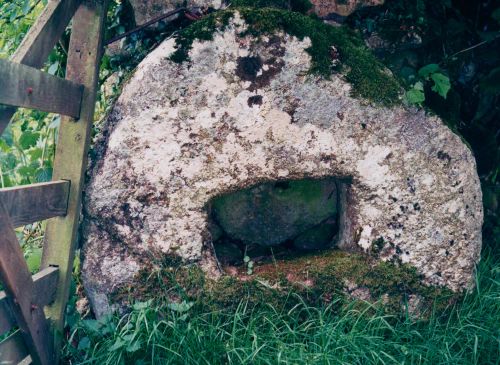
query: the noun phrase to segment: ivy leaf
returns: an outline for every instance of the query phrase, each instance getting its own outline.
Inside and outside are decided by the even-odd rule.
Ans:
[[[413,104],[421,105],[425,100],[425,96],[424,91],[413,88],[406,92],[405,96],[408,103]]]
[[[434,87],[433,85],[432,90],[436,92],[445,99],[451,87],[450,81],[449,77],[441,73],[437,72],[432,74],[431,77],[434,82]]]
[[[19,142],[20,146],[24,149],[28,149],[31,147],[36,145],[37,141],[39,138],[39,133],[28,131],[24,131],[19,140]]]
[[[429,76],[430,75],[439,71],[439,65],[437,64],[428,64],[420,69],[418,72],[419,76],[420,76],[427,79]]]

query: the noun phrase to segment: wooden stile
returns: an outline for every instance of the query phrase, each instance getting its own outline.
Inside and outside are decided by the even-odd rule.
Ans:
[[[51,219],[47,224],[42,262],[42,267],[59,266],[60,276],[55,302],[49,307],[47,312],[53,323],[55,331],[61,333],[64,325],[64,313],[69,294],[70,281],[74,258],[79,219],[81,208],[81,198],[91,134],[97,90],[98,72],[101,57],[103,32],[107,5],[107,1],[85,0],[77,11],[73,20],[72,32],[68,56],[66,76],[69,80],[85,86],[80,117],[78,121],[67,117],[61,118],[61,123],[54,164],[53,178],[71,181],[67,213],[65,217]],[[60,340],[56,337],[56,344],[55,348],[59,348]]]
[[[1,82],[0,93],[0,103],[6,105],[30,108],[44,111],[57,113],[78,118],[80,114],[80,106],[82,98],[83,87],[73,82],[56,77],[27,66],[0,59],[0,78]]]
[[[70,186],[70,181],[59,180],[43,183],[26,185],[0,189],[0,201],[2,201],[8,212],[12,223],[14,227],[19,227],[24,225],[58,216],[63,216],[66,214],[68,197]]]
[[[41,365],[58,363],[65,308],[68,298],[81,204],[81,196],[91,134],[107,5],[107,0],[49,0],[48,4],[10,61],[0,60],[0,135],[8,124],[18,105],[63,114],[57,143],[52,182],[0,189],[0,280],[5,290],[0,293],[0,335],[19,327],[17,331],[0,343],[0,364],[7,362],[28,364],[32,362]],[[42,261],[42,270],[32,278],[15,234],[14,227],[50,218],[46,231]],[[74,14],[65,81],[37,70],[43,64]],[[50,318],[53,325],[51,330],[46,315]]]
[[[59,40],[82,0],[50,0],[40,15],[32,26],[13,56],[11,57],[11,61],[36,68],[41,68],[55,45]]]
[[[18,364],[25,361],[27,357],[30,357],[29,352],[24,342],[23,337],[20,330],[18,330],[11,335],[0,343],[0,364]],[[28,364],[31,363],[31,358],[27,362]]]
[[[34,361],[42,365],[54,363],[54,354],[52,342],[47,334],[49,333],[48,323],[45,317],[43,307],[38,305],[34,300],[35,291],[33,281],[19,244],[15,234],[14,228],[10,222],[9,215],[4,205],[0,200],[0,278],[5,287],[7,298],[9,305],[23,336],[26,345]]]
[[[36,68],[41,68],[45,62],[48,56],[60,38],[69,23],[81,0],[50,0],[40,15],[32,26],[19,47],[11,58],[11,61]],[[6,106],[0,106],[0,135],[7,126],[11,119],[17,108]]]
[[[34,291],[33,298],[37,305],[42,307],[48,305],[53,301],[56,291],[58,276],[58,268],[54,267],[49,267],[32,276],[32,279],[34,283]],[[13,328],[16,324],[14,316],[8,304],[7,294],[3,290],[0,294],[0,336]]]

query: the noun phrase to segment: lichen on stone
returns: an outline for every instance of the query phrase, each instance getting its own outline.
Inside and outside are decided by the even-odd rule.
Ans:
[[[251,35],[257,38],[262,35],[268,35],[278,31],[282,31],[299,39],[310,38],[311,46],[306,49],[312,59],[311,66],[309,72],[327,78],[334,72],[345,73],[347,79],[352,85],[352,95],[362,97],[386,105],[392,105],[399,102],[400,86],[396,80],[364,45],[362,40],[351,30],[345,27],[333,27],[324,23],[319,20],[299,13],[273,8],[253,8],[244,7],[220,11],[210,15],[181,31],[176,39],[176,50],[169,59],[179,63],[189,60],[189,52],[195,40],[212,40],[214,32],[223,31],[237,11],[248,26],[243,35]]]

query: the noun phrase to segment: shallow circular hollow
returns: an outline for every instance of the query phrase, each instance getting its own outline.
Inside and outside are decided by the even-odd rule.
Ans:
[[[320,179],[282,180],[263,183],[215,197],[208,203],[209,227],[216,257],[222,268],[242,267],[251,273],[254,264],[270,262],[278,258],[293,258],[316,251],[331,249],[336,247],[340,239],[342,191],[341,184],[334,176]]]

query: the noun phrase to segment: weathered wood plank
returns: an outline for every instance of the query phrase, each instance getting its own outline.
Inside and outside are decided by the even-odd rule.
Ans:
[[[48,74],[31,67],[0,59],[0,80],[1,84],[0,93],[0,103],[5,105],[18,106],[66,115],[77,118],[79,117],[83,90],[82,85]]]
[[[57,288],[58,274],[58,268],[54,267],[49,267],[32,276],[34,283],[34,287],[35,289],[33,297],[34,300],[38,306],[45,306],[53,302]],[[0,291],[0,335],[4,334],[16,325],[14,316],[8,304],[7,295],[4,291]]]
[[[59,216],[64,216],[66,213],[68,197],[70,186],[70,181],[59,180],[50,182],[26,185],[0,189],[0,199],[4,204],[9,214],[12,223],[14,227],[18,227],[35,222]]]
[[[74,14],[81,1],[82,0],[50,0],[35,22],[31,27],[16,51],[11,57],[11,61],[37,68],[41,68],[55,45],[59,40]]]
[[[4,285],[8,303],[23,336],[24,341],[35,363],[44,364],[54,364],[54,359],[53,342],[50,340],[48,323],[45,317],[43,307],[38,305],[33,301],[35,292],[34,283],[25,260],[6,209],[3,203],[0,200],[0,279]]]
[[[0,343],[0,364],[18,364],[24,360],[29,354],[28,350],[24,342],[23,337],[20,330],[18,330]]]
[[[18,48],[11,58],[11,61],[15,62],[36,68],[41,68],[57,42],[60,38],[71,19],[81,1],[82,0],[50,0],[47,5],[34,23]],[[0,109],[0,136],[9,123],[17,108],[8,106]]]
[[[81,198],[94,113],[99,67],[102,50],[102,42],[107,4],[107,0],[98,1],[92,0],[85,0],[76,12],[72,25],[72,32],[68,56],[66,77],[70,80],[85,85],[80,118],[77,122],[69,117],[62,118],[56,152],[54,166],[53,178],[71,181],[67,215],[62,218],[55,218],[48,221],[45,238],[45,243],[42,261],[42,268],[50,265],[58,266],[60,270],[60,277],[55,301],[53,305],[47,308],[49,316],[53,321],[56,331],[62,333],[65,309],[68,297],[76,244],[76,239],[81,208]],[[60,338],[56,338],[56,349],[58,346]]]

